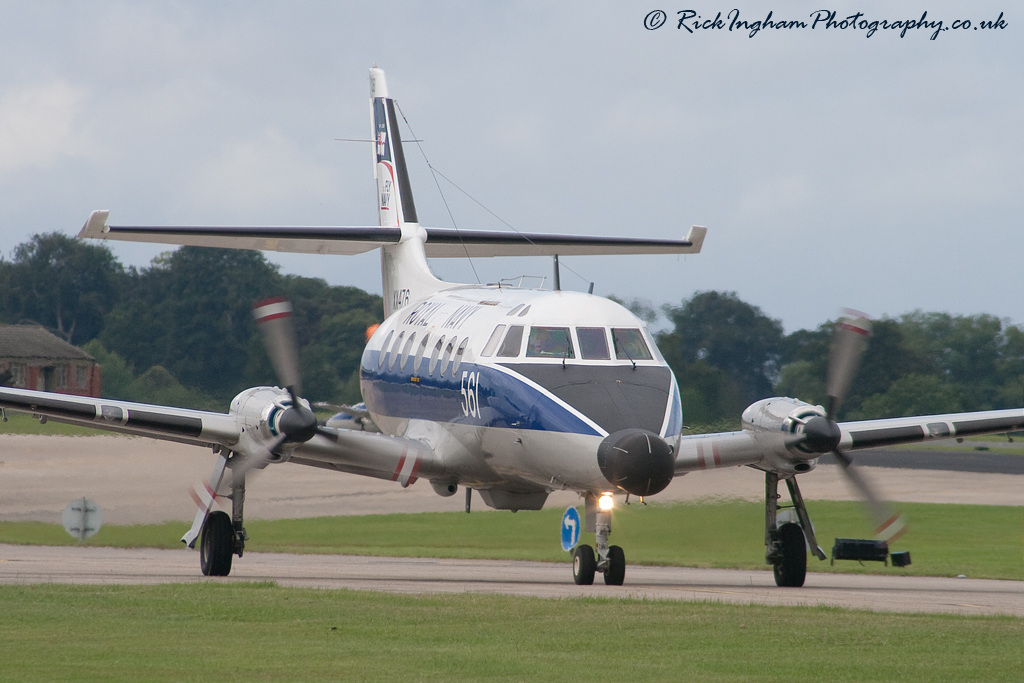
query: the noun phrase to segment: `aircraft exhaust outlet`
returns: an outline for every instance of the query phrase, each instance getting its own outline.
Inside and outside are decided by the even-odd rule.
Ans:
[[[655,434],[641,429],[624,429],[611,434],[601,442],[597,454],[599,467],[606,479],[614,485],[629,493],[640,496],[648,496],[658,493],[666,488],[673,479],[675,467],[675,459],[671,447],[661,438]]]
[[[458,490],[458,484],[455,482],[436,480],[430,480],[430,483],[434,491],[439,495],[443,497],[448,497],[454,495]]]

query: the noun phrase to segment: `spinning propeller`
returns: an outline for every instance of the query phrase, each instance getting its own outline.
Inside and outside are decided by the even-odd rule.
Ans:
[[[280,383],[290,394],[291,404],[276,416],[271,426],[278,436],[267,444],[251,445],[247,469],[262,467],[280,457],[278,450],[286,443],[299,444],[310,440],[321,430],[315,415],[300,398],[301,390],[301,374],[299,368],[296,336],[292,319],[293,313],[292,305],[288,300],[278,297],[256,303],[253,308],[253,314],[264,341],[265,347]]]
[[[806,421],[802,431],[803,435],[802,446],[808,450],[818,453],[831,452],[849,481],[860,493],[869,514],[876,526],[875,533],[879,539],[889,541],[896,540],[905,530],[905,524],[901,513],[891,508],[872,489],[854,466],[852,459],[838,448],[842,434],[835,418],[849,388],[871,334],[871,323],[865,314],[844,308],[844,314],[836,324],[832,344],[826,388],[828,402],[825,416],[815,416]]]

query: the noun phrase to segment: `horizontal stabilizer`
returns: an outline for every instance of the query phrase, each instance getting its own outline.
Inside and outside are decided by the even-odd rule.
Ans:
[[[124,241],[284,252],[350,255],[366,252],[384,245],[398,243],[401,236],[400,228],[372,226],[362,227],[216,226],[106,226],[108,211],[94,211],[77,237],[82,238],[107,239]]]
[[[108,211],[94,211],[77,237],[84,238],[286,252],[348,255],[362,253],[382,246],[399,243],[402,233],[399,227],[277,226],[107,226]],[[458,230],[447,228],[426,228],[427,240],[424,248],[428,257],[473,257],[561,255],[666,254],[700,253],[707,228],[693,225],[685,239],[679,240]]]
[[[686,239],[680,240],[531,233],[476,231],[457,230],[448,228],[427,228],[426,253],[428,257],[463,257],[526,256],[571,255],[660,254],[676,254],[699,253],[706,233],[706,227],[692,226]]]

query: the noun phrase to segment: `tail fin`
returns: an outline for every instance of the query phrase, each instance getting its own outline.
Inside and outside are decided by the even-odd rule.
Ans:
[[[393,101],[389,96],[384,71],[375,66],[370,69],[371,107],[374,141],[374,175],[377,182],[379,223],[383,227],[397,227],[401,229],[400,243],[382,247],[382,273],[385,315],[391,315],[395,310],[428,296],[443,288],[445,284],[432,275],[426,261],[425,251],[426,231],[419,227]]]
[[[399,227],[404,223],[418,223],[416,212],[408,176],[399,129],[395,113],[394,101],[389,97],[384,72],[375,66],[370,71],[372,117],[374,140],[374,174],[378,187],[379,225],[389,227]]]

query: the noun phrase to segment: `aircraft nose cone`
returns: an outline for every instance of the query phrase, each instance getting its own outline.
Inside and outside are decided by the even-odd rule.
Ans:
[[[665,489],[674,477],[675,460],[671,447],[660,437],[649,431],[631,428],[618,431],[611,434],[602,441],[598,449],[598,464],[604,476],[614,485],[634,495],[646,496],[655,494]]]

